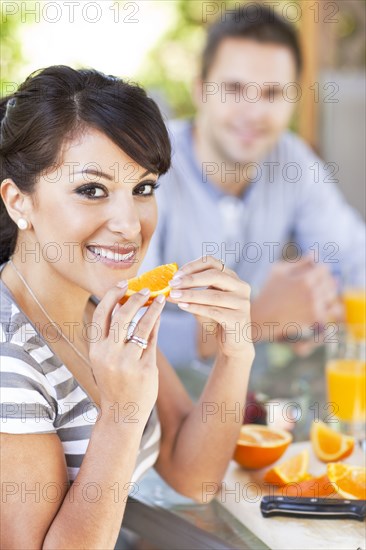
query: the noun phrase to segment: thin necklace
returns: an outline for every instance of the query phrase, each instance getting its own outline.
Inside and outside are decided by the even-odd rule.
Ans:
[[[95,383],[97,386],[97,383],[93,372],[92,367],[89,361],[76,347],[62,331],[49,315],[36,296],[33,291],[15,265],[11,259],[9,261],[17,275],[20,279],[26,288],[33,299],[39,307],[45,316],[48,320],[56,329],[58,333],[69,345],[74,351],[89,367]]]

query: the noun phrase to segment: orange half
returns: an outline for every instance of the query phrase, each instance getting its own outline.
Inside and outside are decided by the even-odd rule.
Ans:
[[[259,469],[270,465],[280,458],[285,451],[292,440],[292,435],[283,430],[270,428],[270,427],[253,424],[246,424],[241,427],[240,436],[234,454],[234,460],[239,463],[242,467],[249,469]]]
[[[348,457],[353,451],[355,442],[353,437],[344,435],[336,432],[331,429],[324,423],[319,421],[320,422],[313,422],[310,433],[310,437],[313,449],[317,457],[324,462],[336,461]]]
[[[266,472],[264,479],[265,482],[276,485],[283,486],[289,483],[295,483],[303,481],[308,476],[307,472],[309,461],[309,453],[306,448],[305,450]]]
[[[334,488],[343,498],[352,499],[357,499],[366,500],[366,468],[364,467],[354,466],[338,462],[340,463],[327,464],[327,475],[330,481],[334,484]]]
[[[143,306],[149,306],[158,295],[163,295],[168,296],[171,289],[169,283],[175,273],[178,269],[178,265],[175,263],[171,263],[156,267],[154,269],[144,273],[139,276],[128,280],[128,288],[125,294],[120,301],[121,304],[125,303],[128,299],[130,297],[144,288],[150,288],[151,293],[147,301]]]

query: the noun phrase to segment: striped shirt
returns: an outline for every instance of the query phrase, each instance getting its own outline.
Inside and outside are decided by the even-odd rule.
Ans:
[[[10,291],[0,279],[1,320],[0,391],[0,431],[12,434],[33,434],[56,433],[61,440],[65,456],[69,478],[71,482],[75,480],[84,457],[98,413],[96,406],[68,369],[52,351],[43,338],[20,309]],[[144,429],[133,475],[131,481],[136,482],[156,461],[159,453],[161,428],[155,405]],[[131,420],[134,411],[131,409]]]

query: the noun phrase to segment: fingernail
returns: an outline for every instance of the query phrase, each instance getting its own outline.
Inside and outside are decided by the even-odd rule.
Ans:
[[[175,273],[172,279],[173,280],[184,276],[184,272],[179,270],[176,272]]]
[[[169,286],[171,287],[175,287],[179,286],[182,282],[182,279],[180,278],[178,278],[173,280],[173,279],[169,282]]]
[[[141,294],[145,296],[146,296],[150,294],[150,290],[149,288],[146,288],[142,289],[140,292],[139,290],[139,294]]]
[[[155,301],[159,303],[159,304],[163,304],[164,303],[166,298],[165,299],[165,295],[160,295],[156,297]]]
[[[182,296],[182,293],[183,292],[174,290],[170,292],[170,297],[173,298],[178,298]]]
[[[118,303],[114,308],[112,313],[112,317],[117,313],[122,306],[120,306],[122,305]]]
[[[182,302],[177,304],[178,306],[179,307],[184,308],[188,308],[189,306],[189,304],[187,303]]]
[[[115,285],[120,288],[126,288],[124,287],[128,286],[128,282],[127,280],[123,280],[119,282]]]

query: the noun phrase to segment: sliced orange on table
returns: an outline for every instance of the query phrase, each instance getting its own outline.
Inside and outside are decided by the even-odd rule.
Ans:
[[[310,438],[314,452],[319,459],[324,462],[333,462],[348,457],[353,452],[354,446],[354,438],[334,431],[324,423],[319,421],[320,422],[313,422],[310,433]]]
[[[302,498],[305,497],[311,498],[328,497],[337,497],[334,486],[330,481],[326,473],[325,475],[315,477],[307,473],[305,478],[303,481],[292,483],[286,486],[281,487],[277,492],[283,496],[290,497]]]
[[[334,488],[341,497],[349,499],[357,499],[366,500],[366,468],[364,467],[350,465],[339,462],[339,463],[327,464],[327,475],[330,481],[334,484]]]
[[[168,296],[171,289],[169,283],[175,273],[178,269],[178,265],[175,263],[171,263],[156,267],[152,270],[146,272],[137,277],[132,278],[128,280],[128,288],[125,294],[119,302],[123,304],[134,294],[145,288],[150,288],[151,293],[148,299],[144,305],[146,306],[150,305],[157,296],[162,295]]]
[[[281,464],[267,471],[264,477],[264,481],[273,485],[284,486],[288,483],[297,483],[303,481],[308,475],[309,453],[306,448],[304,451],[285,461]]]
[[[252,424],[246,424],[241,427],[240,436],[234,454],[234,460],[243,467],[249,469],[259,469],[270,465],[280,458],[285,451],[292,440],[292,435],[284,430],[274,429],[267,426]]]

